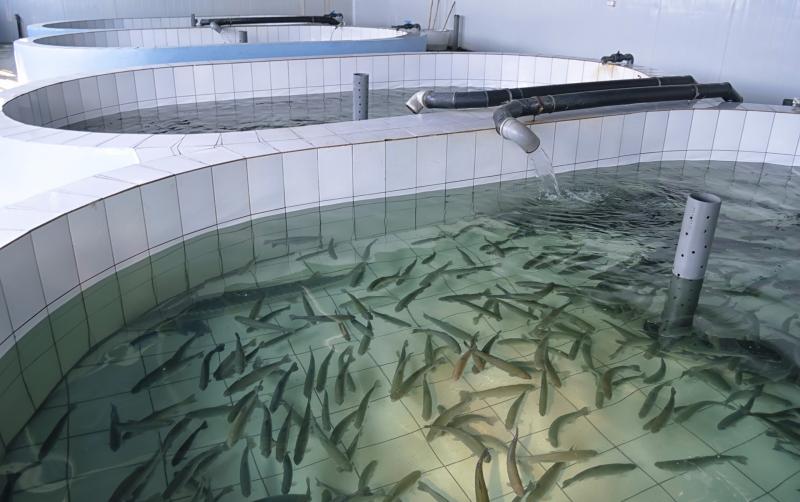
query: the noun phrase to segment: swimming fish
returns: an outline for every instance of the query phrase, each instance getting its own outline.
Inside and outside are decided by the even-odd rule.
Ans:
[[[185,354],[189,346],[197,337],[193,336],[178,348],[174,354],[163,363],[149,373],[143,376],[131,389],[131,393],[137,393],[144,389],[158,382],[187,365],[191,361],[203,355],[203,352],[199,352],[191,356],[186,356]]]
[[[657,433],[665,426],[671,415],[674,409],[676,389],[672,386],[670,398],[667,404],[658,415],[649,421],[643,426],[644,430],[649,430],[653,433]]]
[[[288,412],[279,430],[275,445],[276,460],[285,458],[287,456],[289,436],[290,434],[292,418],[292,413]]]
[[[272,418],[268,406],[263,406],[263,412],[264,416],[263,418],[260,436],[260,452],[265,458],[269,458],[271,455],[273,443],[272,432]]]
[[[524,379],[532,379],[530,373],[515,365],[494,356],[481,351],[475,351],[474,354],[479,358],[505,372],[511,376]]]
[[[552,488],[556,483],[566,465],[564,462],[557,462],[552,465],[547,470],[537,482],[536,482],[534,490],[529,494],[528,499],[530,501],[537,501],[542,499]]]
[[[411,263],[404,268],[395,281],[395,285],[399,286],[403,284],[408,278],[416,265],[418,260],[414,259]]]
[[[490,460],[489,449],[484,449],[477,462],[475,474],[475,494],[476,502],[489,502],[490,499],[484,477],[483,468],[483,462]]]
[[[665,376],[666,372],[666,365],[665,361],[662,357],[659,369],[651,375],[644,378],[643,381],[644,383],[649,384],[657,382],[661,380]]]
[[[335,347],[331,346],[330,350],[326,356],[323,360],[321,364],[318,372],[316,376],[316,391],[321,393],[324,389],[327,381],[328,368],[332,357],[335,351]]]
[[[461,401],[472,398],[473,399],[489,399],[494,398],[498,399],[518,395],[525,392],[533,390],[536,388],[534,384],[514,384],[512,385],[502,386],[476,391],[459,391]]]
[[[664,382],[654,387],[650,391],[643,402],[641,407],[638,413],[639,418],[643,418],[649,413],[653,406],[662,388],[669,384],[669,382]]]
[[[292,373],[298,369],[298,366],[294,361],[288,371],[284,373],[276,386],[271,399],[270,404],[270,411],[274,413],[277,409],[282,399],[288,380]]]
[[[368,391],[364,395],[357,409],[357,413],[354,424],[356,428],[361,428],[363,424],[366,414],[367,408],[369,404],[369,400],[371,395],[377,387],[379,383],[377,380]]]
[[[371,308],[371,312],[380,319],[391,324],[401,327],[408,328],[413,326],[411,324],[401,319],[392,316],[387,314],[385,314]]]
[[[510,484],[516,495],[522,496],[525,491],[525,489],[522,483],[517,464],[516,453],[516,448],[518,440],[518,430],[517,428],[507,453],[506,466]]]
[[[330,431],[332,427],[330,415],[329,397],[327,390],[324,393],[322,408],[322,416],[323,428],[328,431]]]
[[[736,462],[743,465],[747,464],[747,457],[739,455],[732,455],[716,454],[718,455],[701,456],[672,460],[654,462],[657,468],[674,472],[679,472],[696,469],[702,469],[710,465],[731,462]]]
[[[310,431],[311,413],[311,402],[309,398],[305,411],[299,432],[296,439],[293,458],[295,465],[300,465],[304,457],[308,443]]]
[[[260,367],[253,370],[235,381],[223,391],[223,396],[229,396],[232,394],[245,390],[252,385],[259,382],[271,373],[278,371],[281,366],[289,362],[291,359],[288,355],[284,355],[284,357],[277,361]]]
[[[531,455],[523,457],[533,463],[548,462],[565,462],[582,461],[598,455],[598,452],[594,450],[583,450],[569,449],[571,450],[559,451],[555,451],[546,453]]]
[[[306,398],[310,398],[313,390],[315,379],[316,366],[313,351],[309,346],[309,362],[304,382],[303,393]]]
[[[400,496],[414,486],[420,478],[422,474],[418,469],[405,476],[399,481],[396,483],[383,500],[386,502],[394,502],[399,500]]]
[[[240,461],[240,486],[241,492],[244,497],[249,497],[251,493],[251,479],[249,467],[249,457],[252,444],[250,440],[246,441]]]
[[[180,446],[173,457],[171,462],[172,466],[175,466],[182,461],[186,454],[190,449],[196,437],[199,433],[201,431],[208,428],[207,422],[203,421],[200,426],[195,429]]]
[[[427,380],[427,375],[423,375],[422,388],[423,394],[422,403],[423,401],[422,410],[422,416],[423,420],[430,420],[432,413],[432,395],[430,387]]]
[[[211,357],[215,354],[220,352],[224,350],[225,344],[218,344],[215,348],[210,351],[204,356],[201,366],[201,371],[199,383],[199,388],[204,391],[207,387],[209,382],[210,362]]]
[[[456,416],[463,413],[470,405],[472,399],[463,399],[451,407],[442,411],[430,426],[433,427],[441,427],[445,426]],[[437,434],[430,430],[426,437],[428,441],[433,440]]]
[[[509,408],[505,422],[505,426],[507,430],[511,430],[515,428],[520,409],[525,398],[528,392],[522,392],[519,396],[512,404]]]
[[[288,494],[291,489],[292,484],[293,470],[291,459],[289,458],[288,454],[284,454],[282,461],[283,469],[283,473],[281,487],[281,493],[284,495]]]
[[[45,458],[57,441],[67,423],[70,413],[74,408],[74,405],[68,406],[64,414],[59,419],[40,447],[37,456],[37,460],[41,461]]]
[[[632,463],[612,463],[610,464],[605,464],[588,468],[572,477],[563,481],[562,488],[565,488],[574,483],[588,478],[601,476],[616,475],[621,474],[636,469],[638,466]]]
[[[400,312],[403,310],[423,292],[430,286],[428,285],[422,285],[409,293],[402,298],[394,308],[394,312]]]
[[[561,427],[572,422],[581,417],[589,415],[589,407],[584,407],[579,410],[562,415],[553,421],[548,431],[548,442],[554,447],[558,447],[559,442],[558,439],[558,435]]]

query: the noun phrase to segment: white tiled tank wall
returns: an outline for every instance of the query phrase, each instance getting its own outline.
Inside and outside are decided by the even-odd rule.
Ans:
[[[488,87],[527,86],[644,77],[641,72],[626,67],[603,65],[590,61],[566,60],[548,57],[469,53],[429,53],[304,59],[168,66],[94,76],[57,83],[20,95],[4,105],[3,110],[6,115],[21,122],[34,125],[57,127],[104,115],[159,106],[223,100],[347,91],[352,90],[352,73],[369,72],[371,89],[413,87]]]

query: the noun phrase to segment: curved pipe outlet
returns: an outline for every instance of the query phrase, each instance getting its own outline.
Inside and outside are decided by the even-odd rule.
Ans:
[[[554,95],[585,91],[641,87],[657,87],[669,85],[687,84],[696,83],[692,76],[667,76],[663,77],[629,79],[561,84],[515,88],[496,89],[481,91],[453,92],[419,91],[410,98],[406,105],[414,113],[419,113],[424,108],[456,109],[493,107],[507,103],[515,99],[526,98],[542,95]]]
[[[530,97],[512,101],[497,108],[493,115],[496,130],[501,136],[514,142],[529,154],[538,146],[523,129],[528,130],[526,126],[518,121],[518,117],[572,110],[641,103],[672,101],[690,101],[708,98],[719,98],[731,102],[742,102],[742,98],[729,83],[716,83],[712,84],[691,84],[620,89],[612,89]],[[516,122],[520,125],[515,127],[512,122]]]
[[[213,21],[209,23],[209,27],[214,31],[217,33],[221,33],[222,29],[219,24],[215,21]]]
[[[610,64],[608,63],[622,64],[626,62],[631,66],[634,64],[634,56],[629,53],[624,54],[619,51],[610,55],[601,57],[600,64]]]
[[[426,96],[433,92],[429,90],[423,90],[415,93],[406,101],[406,106],[412,113],[417,114],[421,112],[425,107],[426,109],[425,102]]]
[[[529,154],[537,150],[540,145],[540,139],[533,131],[516,119],[509,117],[496,124],[496,128],[500,136],[513,142],[520,146],[525,152]]]

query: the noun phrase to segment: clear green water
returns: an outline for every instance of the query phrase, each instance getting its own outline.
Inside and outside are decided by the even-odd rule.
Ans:
[[[218,455],[199,463],[173,497],[206,501],[204,487],[223,500],[242,500],[242,458],[251,481],[250,500],[281,494],[286,473],[273,445],[270,456],[262,455],[263,407],[271,404],[282,373],[265,376],[250,415],[244,413],[241,439],[222,413],[193,418],[168,446],[167,433],[188,413],[239,403],[256,384],[226,396],[225,391],[239,377],[286,356],[300,368],[289,375],[283,398],[296,412],[286,440],[288,456],[293,458],[307,403],[317,424],[286,488],[301,496],[309,479],[313,500],[327,500],[321,482],[336,496],[366,489],[381,501],[404,477],[420,470],[420,481],[449,501],[476,500],[476,453],[449,432],[426,441],[439,406],[450,408],[478,391],[514,384],[534,384],[521,402],[511,431],[504,425],[520,393],[468,399],[448,423],[490,450],[492,457],[482,470],[491,499],[513,500],[507,467],[507,449],[518,427],[517,461],[522,485],[538,480],[542,501],[798,500],[800,464],[797,369],[798,305],[800,301],[800,201],[796,179],[786,167],[769,166],[669,163],[604,169],[559,175],[562,199],[544,196],[538,179],[360,203],[256,221],[185,243],[186,273],[195,289],[149,312],[93,349],[68,375],[9,448],[1,469],[21,474],[5,496],[14,501],[108,500],[128,475],[140,500],[157,500],[182,469],[218,448]],[[686,194],[698,189],[722,196],[722,214],[693,333],[660,337],[645,326],[659,319]],[[460,378],[454,379],[465,345],[454,351],[439,333],[431,337],[435,363],[425,371],[427,334],[413,329],[443,329],[438,320],[477,336],[478,349],[498,334],[489,354],[529,372],[530,380],[510,375],[490,361],[479,373],[469,359]],[[413,327],[401,327],[373,314],[371,344],[363,351],[362,332],[350,320],[343,320],[350,342],[334,322],[306,323],[303,293],[314,315],[352,315],[361,324],[368,322],[346,293]],[[322,412],[325,393],[334,427],[354,411],[374,384],[361,428],[351,422],[332,451]],[[131,390],[194,335],[185,356],[200,355],[134,394]],[[235,352],[235,332],[249,354],[258,343],[271,342],[248,358],[241,374],[214,379],[221,360]],[[484,294],[509,295],[480,315],[474,306],[447,300],[449,295]],[[303,396],[312,353],[318,373],[331,348],[335,350],[320,391]],[[558,465],[530,456],[571,449],[595,451],[595,456]],[[696,468],[690,463],[668,470],[654,463],[716,454],[731,456]],[[632,463],[627,471],[565,482],[588,467]],[[268,321],[278,326],[250,331],[237,318],[248,317],[259,299],[256,317],[284,309]],[[417,260],[404,282],[368,290],[375,279],[395,273]],[[554,419],[586,407],[586,414],[560,426],[556,448],[547,439]],[[120,433],[137,431],[112,452],[111,405],[118,409]],[[288,412],[278,401],[271,417],[271,434],[277,442]],[[63,428],[40,463],[34,463],[46,438],[69,409]],[[202,357],[221,343],[225,348],[210,357],[210,381],[201,391]],[[398,359],[405,343],[404,390],[392,392]],[[401,500],[434,500],[411,481]],[[681,421],[682,407],[706,400],[716,402]],[[746,403],[756,388],[761,392],[740,420],[725,419]],[[662,383],[661,391],[643,418],[637,416],[650,391]],[[172,459],[203,421],[207,421],[176,466]],[[538,369],[545,353],[553,367],[542,399],[543,372]],[[428,281],[430,286],[397,312],[398,301]],[[425,420],[423,382],[423,373],[431,395],[431,418]],[[611,383],[611,398],[597,399],[604,374]],[[346,372],[339,378],[339,356],[353,355]],[[352,273],[370,247],[361,281]],[[676,411],[667,415],[670,389],[674,389]],[[656,433],[643,428],[653,418],[662,422]],[[145,417],[169,407],[156,422]],[[485,306],[486,296],[476,296],[472,305]],[[621,365],[639,365],[636,369],[607,371]],[[130,343],[155,328],[158,334]],[[335,260],[326,248],[333,238]],[[429,275],[450,262],[442,275]],[[523,266],[537,256],[539,265]]]
[[[93,132],[159,134],[178,134],[253,130],[258,129],[292,127],[352,120],[352,92],[315,94],[229,100],[177,105],[167,105],[106,115],[71,124],[62,128],[73,130]],[[420,89],[410,88],[396,89],[378,89],[369,91],[369,119],[410,114],[405,104],[409,97]],[[449,87],[440,90],[460,91],[466,88]]]

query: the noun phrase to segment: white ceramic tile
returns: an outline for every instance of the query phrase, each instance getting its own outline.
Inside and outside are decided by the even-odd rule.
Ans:
[[[476,140],[476,135],[474,132],[447,134],[446,173],[446,182],[453,182],[475,178]]]
[[[176,89],[174,71],[172,68],[158,68],[154,70],[154,78],[156,95],[157,99],[171,98],[176,96]]]
[[[289,80],[288,61],[271,61],[270,64],[271,90],[282,89],[289,89]]]
[[[182,226],[184,235],[190,233],[210,227],[217,223],[214,202],[214,192],[211,172],[211,168],[204,168],[177,175],[178,202],[179,201]]]
[[[400,82],[404,80],[404,55],[388,55],[389,69],[388,77],[389,82]]]
[[[777,113],[775,116],[769,141],[767,151],[771,153],[779,154],[792,155],[797,151],[798,143],[800,139],[800,115],[787,113]]]
[[[436,54],[435,59],[435,80],[450,80],[452,77],[452,55],[448,53],[443,53],[441,54]]]
[[[296,88],[304,88],[307,86],[306,77],[306,62],[303,60],[290,60],[288,63],[289,87],[293,89]]]
[[[353,75],[356,71],[356,67],[355,58],[349,57],[340,58],[340,84],[345,88],[352,88]]]
[[[687,148],[689,150],[712,150],[719,111],[715,110],[694,110]]]
[[[664,145],[669,112],[665,111],[657,111],[655,112],[647,112],[643,134],[641,151],[644,153],[655,152],[660,152],[664,149]]]
[[[579,134],[576,157],[575,161],[579,163],[597,160],[599,152],[603,121],[602,116],[597,118],[585,119],[580,121]]]
[[[150,101],[156,99],[155,84],[154,79],[153,70],[138,70],[133,72],[134,73],[134,77],[138,102]]]
[[[247,159],[247,171],[251,212],[255,214],[278,209],[284,207],[284,187],[282,159],[282,155],[270,155],[261,157]]]
[[[404,55],[404,69],[403,80],[420,80],[420,56],[416,54],[412,54],[410,55]]]
[[[574,164],[576,158],[578,141],[580,125],[580,121],[573,120],[571,121],[565,121],[556,123],[554,149],[552,159],[553,166],[557,166],[570,164]]]
[[[664,151],[681,151],[686,150],[691,126],[693,112],[690,110],[670,110],[665,136]]]
[[[355,196],[380,193],[386,192],[386,142],[373,142],[353,145],[353,188]]]
[[[195,74],[194,67],[190,66],[173,67],[173,76],[176,92],[176,96],[195,96],[195,79],[194,81]]]
[[[115,263],[120,263],[138,254],[142,253],[148,249],[147,234],[140,190],[135,188],[106,199],[105,206],[108,221],[112,250]]]
[[[641,153],[641,150],[646,114],[644,113],[625,114],[624,118],[620,148],[620,155],[629,155]]]
[[[502,55],[496,54],[486,54],[485,65],[484,77],[486,80],[499,81],[501,80],[502,70]]]
[[[323,60],[323,70],[324,84],[327,86],[339,85],[340,81],[340,67],[338,58],[327,58]]]
[[[416,178],[417,182],[417,186],[425,186],[445,183],[446,173],[447,149],[447,135],[437,135],[435,136],[425,136],[417,139],[417,158],[416,163],[417,173]]]
[[[550,74],[550,84],[559,84],[566,83],[567,80],[569,60],[554,58],[552,62]]]
[[[624,120],[624,116],[620,115],[616,115],[603,118],[599,155],[599,159],[605,159],[619,156]]]
[[[306,83],[309,87],[320,87],[325,85],[324,78],[324,69],[323,60],[315,58],[311,59],[305,60],[306,68],[305,67]]]
[[[531,56],[520,56],[519,59],[518,81],[524,85],[532,85],[535,81],[535,57]]]
[[[283,171],[285,202],[287,207],[306,204],[319,203],[319,183],[317,163],[317,153],[314,149],[283,153]]]
[[[722,110],[719,112],[713,145],[713,150],[730,150],[735,151],[739,149],[746,113],[734,110]]]
[[[320,200],[329,200],[347,198],[353,196],[353,175],[352,166],[353,162],[352,149],[350,145],[327,148],[322,148],[318,149],[319,188]]]
[[[526,152],[516,144],[507,140],[502,140],[502,151],[501,174],[506,175],[512,173],[522,173],[521,177],[524,177],[527,170],[528,156]],[[504,179],[512,179],[507,177]]]
[[[195,94],[199,96],[202,95],[207,95],[214,94],[215,90],[214,83],[214,74],[212,65],[198,65],[193,67],[194,75],[194,80]]]
[[[233,162],[212,166],[213,185],[217,222],[219,224],[250,215],[250,209],[248,193],[247,165],[244,159]]]
[[[141,190],[149,247],[151,248],[180,237],[182,232],[176,180],[173,176],[142,186]]]
[[[50,303],[78,285],[78,278],[77,267],[73,250],[67,217],[63,216],[33,231],[31,235],[46,303]]]
[[[739,147],[740,151],[761,152],[765,152],[767,147],[775,114],[770,112],[747,111],[746,117],[742,134],[741,143]]]
[[[568,60],[567,71],[566,83],[574,83],[581,82],[583,77],[583,62],[579,60]]]
[[[114,263],[105,209],[103,201],[99,201],[74,211],[68,215],[69,225],[76,261],[78,273],[81,282],[86,281],[101,272],[111,267]]]
[[[26,235],[16,240],[0,250],[0,283],[5,294],[5,298],[12,326],[15,330],[20,327],[45,306],[45,297],[39,277],[37,262],[31,237]]]
[[[266,91],[271,89],[271,75],[269,62],[253,62],[252,64],[253,91]]]
[[[417,153],[417,139],[406,139],[386,142],[386,192],[397,190],[413,188],[417,185],[416,171]]]
[[[552,58],[542,57],[537,56],[535,59],[535,85],[545,85],[551,83],[552,63]]]
[[[250,63],[237,63],[232,65],[232,70],[234,90],[236,92],[248,92],[253,91],[253,83],[252,68]]]
[[[79,87],[81,95],[83,111],[89,111],[101,109],[101,105],[98,85],[96,77],[90,77],[86,78],[79,79]]]
[[[469,77],[468,73],[469,65],[469,55],[465,53],[454,53],[452,56],[452,63],[451,78],[454,80],[467,80]]]

